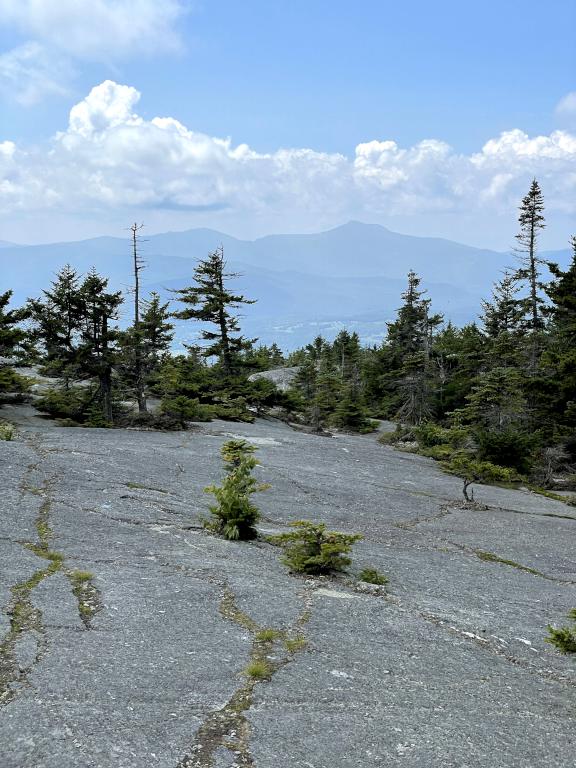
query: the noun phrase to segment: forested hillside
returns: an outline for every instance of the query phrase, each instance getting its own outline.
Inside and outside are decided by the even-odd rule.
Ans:
[[[34,402],[38,409],[71,425],[182,428],[190,421],[223,418],[248,421],[263,410],[317,432],[336,429],[365,433],[375,429],[379,418],[396,420],[398,431],[387,439],[442,460],[467,483],[480,479],[510,481],[525,478],[549,488],[559,471],[570,488],[576,453],[576,238],[572,242],[572,261],[565,270],[539,253],[539,236],[545,225],[544,197],[535,179],[520,205],[514,267],[494,276],[493,294],[482,301],[478,321],[457,327],[434,310],[433,299],[421,287],[421,276],[410,270],[395,319],[387,324],[387,337],[381,345],[363,347],[357,334],[343,329],[332,343],[320,337],[303,348],[286,355],[278,344],[265,346],[242,334],[238,312],[259,297],[245,297],[234,288],[238,275],[227,270],[224,246],[197,263],[190,285],[172,291],[170,302],[142,291],[143,262],[139,226],[134,224],[129,258],[133,274],[133,288],[125,293],[109,289],[108,279],[93,270],[83,274],[66,264],[40,296],[15,309],[10,303],[10,286],[5,286],[0,305],[0,388],[4,392],[25,394],[31,383],[18,370],[25,364],[52,378],[54,385]],[[171,352],[175,320],[198,327],[199,342],[182,355]],[[296,370],[290,389],[280,392],[267,378],[250,375],[282,366]],[[118,319],[121,306],[133,317],[130,327],[120,329]]]

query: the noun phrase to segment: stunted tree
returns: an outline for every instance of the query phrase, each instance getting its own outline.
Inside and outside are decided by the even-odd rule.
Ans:
[[[201,330],[201,338],[208,344],[201,349],[205,358],[218,357],[225,376],[231,376],[238,372],[240,365],[240,354],[250,348],[256,340],[250,340],[241,335],[238,316],[232,314],[232,310],[256,302],[228,290],[227,281],[239,277],[239,273],[227,272],[222,245],[204,259],[200,261],[194,271],[195,285],[174,291],[179,301],[185,305],[185,309],[173,313],[173,317],[185,320],[195,320],[215,326],[215,330]]]

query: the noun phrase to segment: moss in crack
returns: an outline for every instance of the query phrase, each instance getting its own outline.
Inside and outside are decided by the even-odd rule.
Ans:
[[[137,490],[143,490],[161,493],[162,494],[169,494],[169,491],[161,488],[145,486],[145,485],[135,482],[127,482],[126,487]]]
[[[216,753],[224,748],[234,756],[234,765],[238,768],[252,768],[254,762],[249,750],[250,724],[245,714],[252,706],[255,687],[272,679],[276,671],[293,660],[295,654],[307,646],[301,630],[310,618],[309,603],[307,599],[305,608],[294,624],[292,630],[261,627],[249,616],[238,607],[233,593],[226,585],[220,605],[220,612],[224,618],[249,631],[253,638],[249,664],[244,671],[244,681],[222,708],[209,713],[198,731],[190,753],[179,762],[177,768],[213,768]],[[281,654],[282,646],[287,653]]]
[[[92,619],[101,609],[101,604],[100,593],[93,581],[93,574],[87,571],[79,570],[67,570],[65,574],[71,585],[73,593],[76,598],[80,617],[86,629],[90,629],[92,625]]]
[[[26,580],[15,585],[11,589],[12,597],[7,612],[10,619],[10,628],[0,644],[0,706],[9,703],[15,694],[14,684],[25,682],[29,673],[30,669],[21,669],[16,656],[16,646],[19,638],[22,634],[33,632],[39,646],[38,658],[45,646],[44,631],[41,611],[33,606],[31,594],[34,589],[46,578],[57,572],[61,569],[61,561],[51,561],[47,568],[37,571]]]
[[[515,561],[503,558],[493,553],[480,550],[474,550],[474,552],[480,559],[484,561],[498,563],[510,566],[522,571],[544,578],[550,578],[541,572],[535,569],[520,564]]]

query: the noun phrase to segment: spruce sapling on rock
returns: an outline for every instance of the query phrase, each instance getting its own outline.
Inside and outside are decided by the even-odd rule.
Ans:
[[[243,440],[231,440],[222,445],[221,454],[225,464],[226,474],[221,486],[212,485],[206,488],[206,492],[213,494],[217,503],[210,506],[210,511],[213,519],[206,522],[206,527],[229,540],[248,540],[256,538],[257,534],[255,526],[260,517],[260,512],[250,499],[253,494],[267,489],[269,485],[260,483],[252,475],[252,471],[260,462],[252,455],[257,448]]]

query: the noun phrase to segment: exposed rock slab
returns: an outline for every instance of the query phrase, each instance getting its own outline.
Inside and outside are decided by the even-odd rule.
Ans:
[[[253,766],[257,768],[375,768],[380,766],[506,768],[573,767],[576,724],[576,665],[544,642],[548,622],[559,623],[576,603],[576,513],[565,504],[524,492],[480,487],[475,496],[489,508],[483,511],[459,507],[460,481],[442,473],[432,461],[379,446],[374,437],[321,437],[293,431],[281,423],[257,421],[253,426],[213,422],[187,434],[35,427],[32,423],[13,443],[0,443],[0,557],[0,643],[9,638],[4,666],[0,666],[9,693],[0,702],[0,765],[4,768],[195,768]],[[273,487],[259,498],[263,531],[280,531],[295,519],[323,520],[333,528],[363,533],[351,571],[372,565],[391,577],[386,594],[355,591],[352,580],[309,580],[290,576],[271,545],[230,543],[205,534],[199,525],[209,501],[202,489],[221,477],[220,446],[233,433],[259,445],[259,476]],[[242,672],[253,658],[268,658],[272,671],[269,680],[252,682]],[[27,621],[12,639],[16,585]],[[257,640],[259,628],[276,628],[279,639],[263,644]],[[91,593],[78,593],[71,575],[83,571]],[[306,637],[289,652],[285,639]]]

